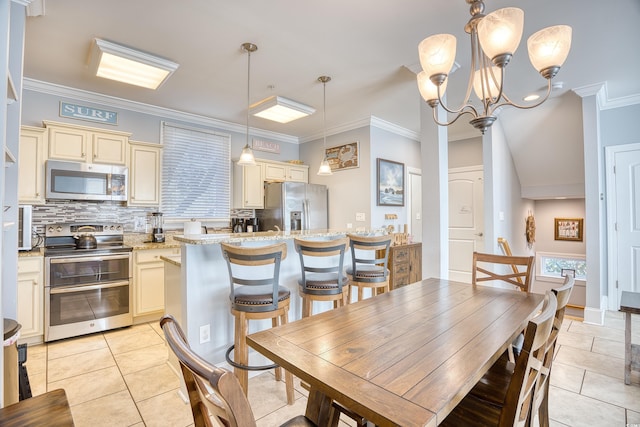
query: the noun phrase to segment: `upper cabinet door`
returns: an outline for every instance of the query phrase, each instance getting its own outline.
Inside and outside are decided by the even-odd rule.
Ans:
[[[44,148],[46,144],[46,129],[33,127],[22,126],[20,136],[20,149],[18,175],[18,195],[19,203],[24,204],[45,204],[44,189]]]
[[[133,206],[158,206],[160,202],[161,162],[161,146],[157,144],[141,144],[131,142],[130,147],[129,174],[129,196],[128,205]]]
[[[281,182],[287,180],[287,166],[283,164],[264,163],[264,177],[265,181],[277,181]]]
[[[87,156],[89,135],[85,130],[68,128],[48,127],[49,131],[49,142],[48,159],[68,160],[82,162],[88,162]]]
[[[126,136],[107,133],[100,133],[96,132],[92,134],[92,157],[90,161],[93,163],[115,164],[126,165],[126,150],[128,138]]]

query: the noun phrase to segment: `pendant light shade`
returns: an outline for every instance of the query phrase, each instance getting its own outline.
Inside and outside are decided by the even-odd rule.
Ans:
[[[317,175],[323,176],[332,175],[332,170],[328,160],[326,156],[326,83],[330,81],[331,77],[326,76],[322,76],[317,79],[323,84],[323,150],[324,156],[319,168]]]
[[[238,164],[243,166],[256,165],[254,154],[249,144],[249,138],[250,96],[250,61],[251,53],[256,51],[258,49],[256,45],[251,43],[245,43],[240,47],[248,53],[247,82],[247,94],[246,127],[246,144],[242,151]]]

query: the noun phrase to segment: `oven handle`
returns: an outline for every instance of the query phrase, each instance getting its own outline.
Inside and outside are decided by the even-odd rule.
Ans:
[[[130,259],[130,254],[128,253],[124,255],[104,255],[100,256],[80,257],[64,257],[58,258],[50,257],[50,264],[56,264],[73,263],[91,261],[118,260],[117,259]]]
[[[50,294],[60,294],[81,292],[89,290],[96,290],[126,286],[130,285],[128,281],[117,282],[91,285],[86,285],[70,287],[58,287],[60,288],[52,287],[50,289]]]

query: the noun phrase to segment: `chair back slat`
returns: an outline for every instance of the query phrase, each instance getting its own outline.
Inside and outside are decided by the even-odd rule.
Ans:
[[[557,301],[555,295],[549,290],[546,294],[542,311],[528,323],[525,333],[524,344],[515,366],[506,394],[505,403],[500,415],[500,425],[527,425],[533,401],[535,386],[541,374],[545,360],[548,340],[553,329],[554,319],[557,309]]]
[[[548,396],[551,370],[554,357],[555,348],[564,317],[566,307],[575,282],[573,275],[567,275],[563,284],[560,288],[552,289],[557,301],[557,306],[554,318],[553,327],[546,344],[543,365],[540,370],[540,375],[535,385],[531,414],[539,413],[540,419],[540,425],[548,425]]]
[[[367,266],[379,266],[383,272],[383,276],[371,278],[370,281],[374,282],[378,282],[387,280],[388,274],[388,265],[389,249],[391,244],[392,236],[388,235],[374,236],[364,236],[353,234],[348,235],[352,258],[352,270],[354,277],[359,275],[357,269],[367,268]],[[359,277],[359,281],[367,281],[366,278]]]
[[[514,286],[518,289],[526,292],[530,291],[533,274],[533,269],[535,260],[535,256],[514,256],[490,254],[473,252],[472,284],[477,284],[481,282],[492,281],[501,281]],[[502,273],[494,270],[490,270],[490,265],[496,265],[504,267],[508,266],[512,269],[512,273]]]
[[[244,311],[264,312],[278,310],[279,278],[281,261],[285,259],[287,254],[286,243],[282,242],[276,244],[257,247],[240,246],[226,243],[220,243],[223,256],[227,264],[230,288],[230,299],[232,308]],[[258,304],[254,305],[238,304],[236,300],[236,293],[244,287],[264,287],[272,296],[270,304]],[[265,267],[259,269],[246,267]]]
[[[178,359],[187,389],[194,420],[195,427],[212,427],[218,425],[212,423],[209,416],[213,416],[222,425],[233,427],[251,427],[256,426],[255,419],[250,405],[236,376],[231,372],[217,367],[204,360],[190,348],[184,333],[175,319],[171,315],[166,315],[159,321],[168,345]]]
[[[344,257],[348,241],[346,237],[329,240],[307,240],[296,238],[294,240],[294,246],[299,255],[301,267],[301,279],[300,283],[304,293],[322,294],[326,293],[337,294],[341,294],[343,286],[346,284],[346,276],[344,270]],[[307,286],[307,279],[324,277],[328,280],[335,281],[335,289],[312,289]],[[330,257],[337,258],[332,265],[320,265],[320,258],[328,258]]]

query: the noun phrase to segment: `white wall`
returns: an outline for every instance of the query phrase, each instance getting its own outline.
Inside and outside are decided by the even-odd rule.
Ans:
[[[496,240],[499,236],[507,239],[514,253],[521,253],[526,250],[526,239],[524,233],[524,221],[528,210],[533,210],[533,204],[530,200],[522,199],[520,181],[507,143],[499,119],[486,134],[483,139],[483,151],[485,186],[485,251],[491,253],[501,253]]]
[[[371,127],[371,149],[369,162],[371,166],[370,174],[371,186],[371,226],[374,228],[391,225],[394,225],[396,232],[402,232],[404,224],[410,223],[409,217],[407,196],[408,182],[408,167],[419,169],[421,165],[420,156],[420,144],[416,141],[409,139],[375,127]],[[390,206],[377,206],[377,159],[379,158],[404,164],[405,180],[405,201],[404,206],[400,207]],[[397,220],[385,220],[385,214],[397,214]]]
[[[330,176],[318,176],[317,172],[324,155],[323,141],[320,139],[300,145],[300,159],[309,165],[309,182],[311,183],[327,185],[329,192],[329,228],[336,229],[347,229],[347,224],[351,224],[354,230],[358,227],[369,227],[371,215],[371,198],[367,190],[370,186],[369,177],[371,166],[369,161],[370,151],[370,131],[368,126],[357,129],[328,136],[326,148],[330,148],[357,141],[359,142],[359,167],[355,168],[336,171]],[[356,212],[365,213],[366,221],[355,221]]]

